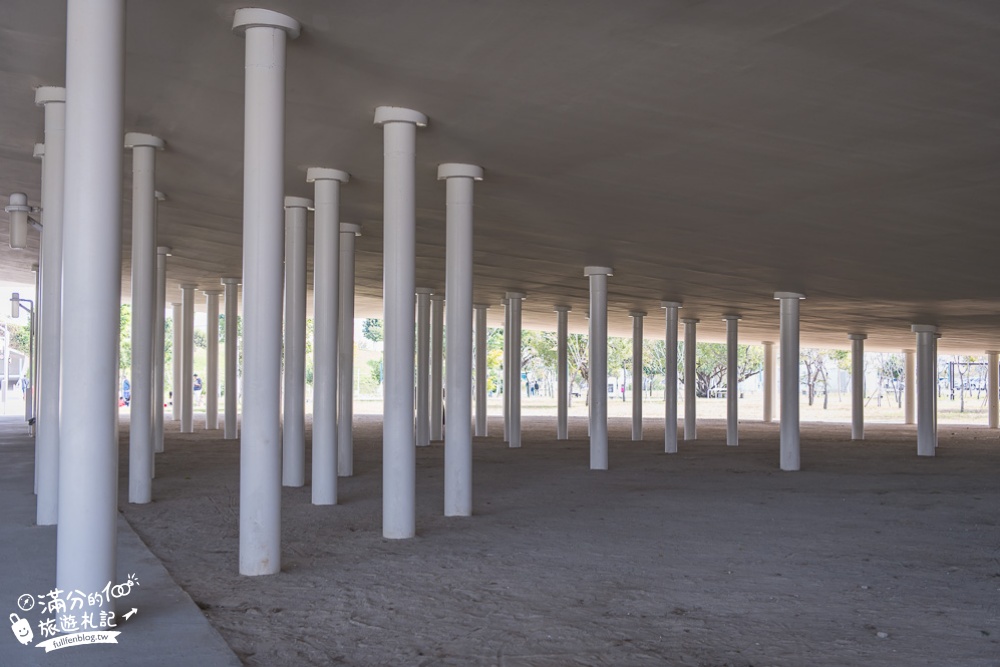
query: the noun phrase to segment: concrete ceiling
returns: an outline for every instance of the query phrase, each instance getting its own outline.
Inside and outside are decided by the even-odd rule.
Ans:
[[[476,186],[476,301],[497,303],[505,290],[525,291],[525,326],[552,329],[554,303],[572,305],[571,327],[585,328],[588,263],[615,267],[609,288],[611,333],[630,336],[629,309],[648,310],[647,335],[654,335],[663,320],[660,299],[682,300],[686,317],[700,317],[702,339],[724,340],[723,313],[742,313],[741,341],[776,339],[778,314],[774,291],[801,291],[803,345],[845,346],[847,332],[868,332],[870,349],[912,347],[914,321],[942,326],[941,350],[1000,348],[1000,274],[993,259],[1000,239],[1000,4],[992,0],[773,0],[769,2],[526,0],[495,2],[368,0],[271,0],[261,5],[299,18],[304,32],[287,50],[286,182],[288,195],[310,196],[306,166],[346,169],[354,178],[342,191],[342,220],[363,224],[358,250],[358,313],[378,314],[381,295],[382,135],[372,121],[376,105],[415,107],[431,118],[417,141],[417,285],[441,288],[444,282],[444,185],[435,179],[437,163],[470,161],[486,168],[486,181]],[[154,133],[169,143],[158,159],[157,187],[170,197],[160,208],[160,244],[172,246],[169,299],[178,299],[177,282],[217,285],[219,275],[240,274],[244,42],[230,31],[233,11],[246,3],[176,0],[128,3],[126,130]],[[64,84],[65,3],[6,0],[0,19],[0,192],[23,191],[38,203],[40,171],[31,146],[42,139],[42,112],[33,105],[33,87]],[[35,254],[6,248],[6,224],[0,226],[0,279],[29,281]],[[123,284],[128,299],[129,206],[125,207]],[[129,197],[126,154],[123,197]]]

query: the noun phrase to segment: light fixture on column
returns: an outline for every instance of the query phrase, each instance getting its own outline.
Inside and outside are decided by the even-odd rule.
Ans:
[[[9,244],[12,249],[23,249],[27,247],[27,229],[30,220],[33,225],[40,229],[40,223],[36,220],[30,218],[29,214],[37,213],[41,211],[40,207],[29,206],[27,196],[23,193],[12,193],[9,198],[9,205],[4,208],[9,215],[10,222],[9,229]]]

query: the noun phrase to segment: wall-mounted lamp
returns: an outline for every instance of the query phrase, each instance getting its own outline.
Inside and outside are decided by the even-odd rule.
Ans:
[[[20,297],[18,292],[12,293],[10,301],[11,303],[11,317],[15,319],[19,317],[21,308],[30,314],[33,314],[34,303],[32,300]],[[26,303],[31,305],[23,305]]]
[[[9,229],[9,244],[12,249],[23,249],[27,247],[27,231],[30,213],[38,213],[42,209],[28,205],[27,196],[23,193],[12,193],[9,199],[9,205],[4,209],[9,215],[10,222]],[[39,229],[42,225],[36,220],[31,220],[32,225]]]

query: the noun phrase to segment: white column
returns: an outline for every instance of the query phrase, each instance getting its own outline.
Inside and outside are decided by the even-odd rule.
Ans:
[[[678,311],[682,306],[681,302],[669,301],[661,301],[661,307],[665,309],[665,427],[664,450],[667,454],[677,453],[678,449],[677,419],[678,377],[677,369],[678,363]]]
[[[472,516],[472,440],[470,420],[472,415],[472,388],[473,282],[473,202],[474,182],[483,179],[483,168],[471,164],[447,163],[438,166],[438,180],[446,180],[446,284],[448,351],[446,393],[449,418],[445,426],[444,483],[445,487],[444,512],[446,516]],[[441,342],[441,327],[435,322],[438,337],[435,342],[435,353]],[[432,408],[432,419],[440,420],[440,414],[435,417]],[[440,390],[436,396],[440,405]]]
[[[181,284],[181,339],[181,366],[180,393],[182,397],[180,433],[193,433],[193,346],[195,284]]]
[[[281,564],[280,540],[281,482],[280,407],[283,226],[282,221],[284,158],[284,96],[286,39],[299,36],[299,22],[287,16],[270,10],[248,8],[236,10],[233,30],[246,37],[243,214],[243,274],[244,372],[240,466],[240,573],[248,576],[279,573]]]
[[[699,320],[695,318],[682,318],[681,321],[684,325],[684,340],[685,378],[684,383],[685,395],[684,438],[686,440],[697,440],[696,404],[696,365],[697,361],[696,348],[696,327]]]
[[[285,308],[282,449],[282,485],[290,487],[302,487],[305,483],[305,365],[306,331],[306,225],[308,209],[313,205],[311,200],[298,197],[285,197],[285,257],[284,304]]]
[[[738,352],[738,322],[742,318],[738,315],[732,314],[723,317],[726,323],[727,335],[727,446],[739,446],[739,437],[738,402],[739,397]]]
[[[773,419],[773,402],[775,386],[775,365],[774,344],[771,340],[762,342],[764,356],[763,373],[763,423],[771,423]]]
[[[937,326],[916,324],[911,326],[911,331],[916,334],[917,421],[917,456],[934,456],[937,438],[936,429],[936,387],[937,383],[936,360],[936,342]]]
[[[58,507],[56,588],[66,591],[99,591],[116,578],[118,471],[117,415],[121,277],[123,92],[125,11],[124,0],[67,0],[66,122],[64,210],[72,212],[72,224],[63,225],[63,303],[61,329],[74,334],[62,337]],[[98,615],[101,609],[84,601],[82,609],[75,610],[78,622],[84,612]]]
[[[864,342],[868,335],[859,333],[851,333],[848,337],[852,344],[851,361],[852,414],[852,440],[864,440]]]
[[[806,298],[802,294],[787,292],[776,292],[774,298],[780,301],[780,357],[781,387],[780,414],[780,469],[786,471],[798,471],[800,467],[799,381],[799,360],[800,356],[799,333],[799,300]]]
[[[427,125],[427,116],[409,109],[383,106],[376,109],[375,124],[384,124],[384,298],[384,384],[385,390],[383,428],[383,536],[390,539],[409,538],[415,536],[415,477],[413,364],[414,360],[415,226],[414,174],[416,127]]]
[[[36,472],[37,485],[36,524],[41,525],[57,524],[59,469],[59,404],[63,250],[63,193],[66,109],[64,88],[45,86],[35,90],[35,103],[44,106],[44,121],[45,143],[43,151],[41,204],[44,229],[41,247],[41,297],[37,305],[38,323],[38,383],[34,390],[38,403],[35,438],[37,467]]]
[[[417,299],[416,330],[416,405],[415,409],[416,421],[415,442],[416,446],[427,446],[430,442],[430,416],[429,412],[430,402],[429,388],[430,344],[430,297],[433,291],[429,288],[419,288],[415,290]]]
[[[238,297],[238,287],[241,279],[237,277],[225,277],[220,280],[224,287],[225,311],[225,345],[224,349],[225,367],[224,439],[230,440],[238,438],[238,417],[237,413],[238,397],[238,310],[239,306]]]
[[[608,330],[607,313],[608,289],[608,277],[613,275],[613,271],[610,267],[586,266],[583,275],[589,278],[590,343],[589,358],[591,397],[590,470],[608,470],[607,382],[608,372],[607,347]]]
[[[311,494],[313,505],[332,505],[337,503],[338,451],[337,400],[338,382],[338,349],[340,305],[340,246],[339,197],[341,184],[349,181],[349,174],[335,169],[314,167],[307,170],[306,181],[314,183],[314,202],[313,320],[314,325],[313,356],[314,360]]]
[[[988,401],[988,425],[990,429],[997,429],[1000,425],[1000,401],[998,401],[1000,389],[1000,368],[998,368],[998,356],[1000,352],[993,350],[986,351],[988,367],[987,381]]]
[[[902,349],[904,356],[904,424],[910,425],[916,423],[916,389],[917,381],[915,369],[915,353],[913,349]]]
[[[509,300],[504,296],[502,303],[504,310],[503,339],[502,361],[503,369],[503,385],[502,389],[503,393],[503,409],[504,429],[503,436],[504,442],[509,442],[510,436],[510,406],[511,384],[510,380],[511,364],[510,346],[511,328],[511,308]]]
[[[476,397],[475,433],[476,437],[486,437],[488,433],[487,408],[487,316],[488,304],[475,304],[475,334],[476,338],[475,349]]]
[[[341,477],[353,477],[353,431],[354,346],[355,282],[355,238],[361,235],[361,226],[350,223],[340,223],[340,296],[339,300],[338,377],[339,384],[338,395],[339,408],[338,415],[338,455],[337,474]]]
[[[554,309],[557,314],[557,440],[568,440],[568,402],[570,389],[568,383],[568,314],[572,308],[567,305],[557,305]]]
[[[219,383],[218,376],[219,361],[218,356],[219,334],[219,297],[222,292],[222,288],[205,289],[206,301],[207,323],[206,329],[207,347],[206,360],[207,364],[206,375],[203,387],[205,397],[206,415],[206,422],[205,426],[207,430],[219,430],[218,410]]]
[[[432,294],[430,298],[430,387],[429,391],[430,401],[429,420],[430,424],[429,437],[431,441],[443,441],[443,407],[442,402],[444,351],[444,317],[445,295],[441,294]]]
[[[153,431],[154,453],[160,453],[164,451],[164,389],[165,367],[165,338],[166,274],[167,258],[170,254],[170,247],[160,246],[157,249],[157,260],[156,297],[154,329],[153,406]],[[158,192],[158,202],[163,194]]]
[[[642,358],[643,350],[643,317],[648,313],[641,311],[632,311],[628,314],[633,318],[633,330],[632,379],[632,441],[642,441],[642,436],[643,362]]]
[[[522,304],[525,294],[517,292],[507,292],[506,296],[509,302],[510,320],[510,399],[509,416],[510,422],[508,444],[510,448],[521,448],[521,377],[522,355]]]
[[[131,387],[129,445],[129,503],[145,504],[151,501],[151,487],[154,446],[152,425],[153,331],[155,320],[156,256],[155,199],[155,151],[164,149],[164,142],[157,137],[147,134],[129,132],[125,136],[125,148],[133,151],[132,186],[131,289]]]
[[[183,344],[183,317],[182,304],[178,302],[171,303],[172,313],[172,412],[171,417],[173,421],[180,421],[182,412],[181,374],[181,360]]]

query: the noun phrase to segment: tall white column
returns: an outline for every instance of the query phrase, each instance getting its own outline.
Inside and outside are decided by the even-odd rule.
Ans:
[[[313,274],[314,359],[312,453],[312,503],[316,505],[331,505],[337,503],[338,451],[337,400],[338,382],[338,349],[340,305],[340,244],[339,199],[341,183],[347,183],[350,177],[345,171],[314,167],[307,170],[306,181],[314,183],[314,251]]]
[[[993,350],[986,351],[988,367],[987,380],[988,402],[988,427],[991,429],[997,429],[1000,425],[1000,394],[1000,368],[998,368],[998,356],[1000,352]]]
[[[522,304],[525,294],[517,292],[507,292],[506,296],[509,302],[510,320],[510,398],[509,416],[510,422],[508,444],[510,448],[520,448],[522,443],[521,435],[521,395],[522,337]]]
[[[475,399],[475,436],[480,437],[488,436],[487,406],[487,316],[488,304],[475,304],[475,371],[476,375],[475,386],[476,390]]]
[[[661,307],[665,309],[665,428],[664,451],[669,454],[678,452],[677,420],[678,378],[677,368],[678,364],[678,311],[682,306],[681,302],[669,301],[661,301]]]
[[[219,382],[218,374],[219,360],[218,356],[219,334],[219,297],[222,292],[222,288],[205,289],[207,318],[206,331],[207,346],[206,363],[207,367],[205,380],[203,384],[204,389],[206,412],[206,420],[205,429],[210,430],[219,430],[218,410]]]
[[[182,312],[181,321],[181,368],[180,393],[182,397],[180,433],[193,433],[193,372],[194,293],[197,285],[191,284],[181,284],[181,308]]]
[[[170,255],[170,247],[157,246],[156,283],[156,297],[153,346],[154,352],[153,383],[153,433],[154,453],[160,453],[164,451],[164,389],[165,367],[165,339],[166,273],[167,259]],[[158,192],[158,202],[163,195]]]
[[[280,539],[281,485],[280,407],[283,226],[282,222],[284,157],[284,92],[286,39],[298,37],[301,25],[291,17],[265,9],[248,8],[236,10],[233,29],[246,37],[243,214],[243,325],[244,372],[240,466],[240,574],[253,576],[278,573],[281,565]]]
[[[129,503],[145,504],[151,501],[154,444],[152,423],[153,331],[155,320],[156,257],[155,198],[155,151],[164,149],[164,142],[157,137],[147,134],[129,132],[125,136],[125,147],[133,151],[132,186],[131,291],[132,302],[131,325],[131,387],[129,445]]]
[[[285,197],[285,259],[284,304],[285,308],[282,449],[283,456],[282,477],[282,486],[299,487],[305,485],[305,365],[306,331],[306,225],[308,209],[313,205],[311,200],[298,197]]]
[[[633,336],[632,345],[633,349],[632,360],[632,441],[642,441],[642,409],[643,387],[643,317],[648,313],[641,311],[632,311],[628,314],[633,318]]]
[[[572,308],[567,305],[557,305],[554,309],[557,314],[557,440],[568,440],[568,402],[570,389],[568,383],[568,314]]]
[[[802,294],[787,292],[776,292],[774,298],[780,302],[780,357],[781,387],[780,416],[780,469],[786,471],[798,471],[800,467],[799,372],[800,347],[799,340],[799,300],[806,298]]]
[[[771,340],[762,342],[764,356],[763,373],[763,423],[771,423],[773,419],[773,402],[775,386],[775,365],[774,344]]]
[[[419,288],[415,290],[417,299],[416,330],[416,406],[415,410],[416,422],[415,442],[417,446],[427,446],[430,442],[430,392],[429,388],[430,356],[430,297],[433,291],[429,288]]]
[[[338,417],[338,458],[337,473],[339,477],[353,477],[353,431],[354,345],[355,284],[355,238],[361,235],[361,226],[350,223],[340,223],[340,280],[338,356],[338,400],[339,404]]]
[[[685,397],[684,438],[686,440],[697,440],[696,404],[696,365],[697,361],[696,342],[696,327],[699,320],[695,318],[682,318],[681,321],[684,325],[684,348],[685,370],[684,379]]]
[[[589,278],[590,345],[589,356],[591,398],[590,470],[608,470],[607,382],[608,372],[607,345],[608,331],[607,312],[608,290],[608,277],[613,275],[613,271],[610,267],[586,266],[583,275]]]
[[[181,362],[183,343],[183,315],[182,304],[178,302],[171,303],[172,313],[172,400],[171,419],[178,422],[181,418],[183,404],[181,388]]]
[[[61,358],[58,509],[56,587],[65,591],[99,591],[116,578],[118,470],[117,414],[121,276],[121,209],[125,0],[67,0],[66,119],[64,210],[72,212],[73,221],[63,228],[63,303],[61,329],[76,334],[62,337]],[[82,608],[68,613],[99,615],[100,608],[84,600]]]
[[[738,315],[727,315],[723,318],[726,323],[727,335],[727,446],[738,446],[739,440],[738,399],[739,395],[738,352],[738,322],[742,318]]]
[[[441,294],[432,294],[430,298],[430,387],[429,391],[430,401],[429,420],[430,424],[429,437],[431,441],[441,441],[443,437],[443,406],[442,402],[444,351],[444,317],[445,295]]]
[[[444,512],[446,516],[472,516],[472,437],[471,432],[472,398],[473,274],[473,202],[474,182],[483,179],[483,168],[471,164],[445,163],[438,167],[438,180],[446,180],[446,286],[448,350],[446,389],[449,418],[445,425]],[[441,327],[434,323],[438,333],[434,347],[441,345]],[[435,417],[432,409],[432,419],[439,420],[441,415]],[[436,395],[440,403],[440,390]]]
[[[916,423],[916,391],[917,381],[915,369],[915,353],[913,349],[902,349],[904,356],[904,423],[910,425]]]
[[[45,143],[43,150],[41,207],[44,229],[41,247],[41,297],[36,311],[38,315],[38,383],[34,391],[38,402],[35,439],[37,469],[36,524],[41,525],[57,524],[59,471],[59,414],[63,249],[63,188],[65,157],[66,92],[64,88],[47,86],[36,89],[35,103],[44,106],[44,121]]]
[[[224,287],[225,311],[225,345],[224,349],[225,367],[224,439],[230,440],[238,438],[238,418],[237,409],[239,392],[238,391],[238,326],[239,292],[240,277],[224,277],[220,280]]]
[[[859,333],[851,333],[848,337],[852,344],[851,363],[852,411],[852,440],[864,440],[864,342],[868,335]]]
[[[511,384],[511,348],[510,344],[511,334],[511,308],[509,300],[504,296],[502,303],[504,310],[503,341],[502,359],[503,371],[503,408],[504,428],[503,437],[504,441],[509,443],[510,437],[510,406]]]
[[[383,106],[376,109],[375,123],[384,125],[384,299],[384,384],[385,390],[383,428],[383,536],[390,539],[409,538],[415,536],[415,478],[413,365],[414,359],[415,227],[414,173],[416,128],[427,124],[427,116],[410,109]]]
[[[936,421],[937,373],[936,368],[936,342],[937,326],[917,324],[911,326],[911,330],[916,336],[917,422],[917,456],[934,456],[937,442]]]

